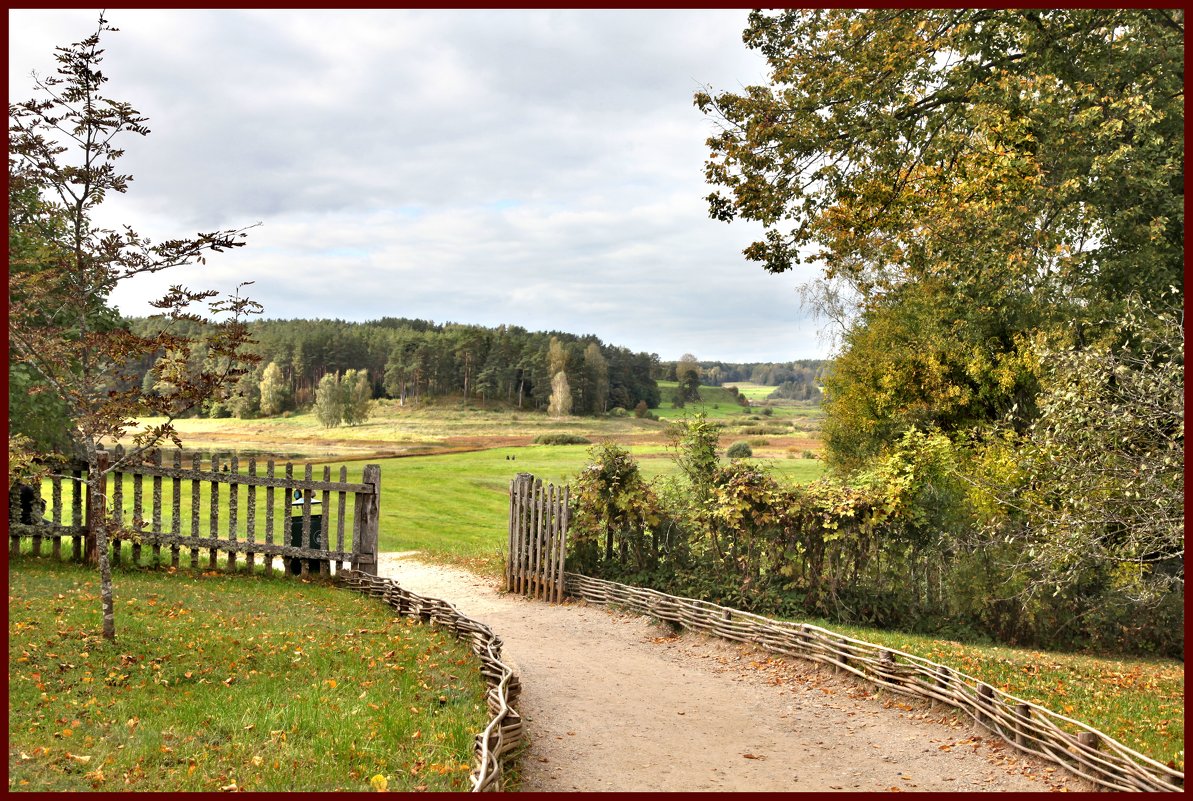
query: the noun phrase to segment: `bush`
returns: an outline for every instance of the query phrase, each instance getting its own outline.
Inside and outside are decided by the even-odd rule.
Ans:
[[[787,433],[785,429],[772,426],[748,426],[742,428],[740,433],[744,435],[782,435]]]
[[[646,400],[640,400],[634,408],[634,413],[637,418],[641,418],[648,417],[650,414]]]
[[[727,457],[731,459],[747,458],[752,457],[753,453],[750,444],[745,441],[739,441],[730,446],[726,453]]]
[[[230,418],[232,415],[231,409],[221,401],[212,401],[207,404],[206,411],[208,417],[212,419],[217,419]]]
[[[591,440],[580,435],[561,433],[538,435],[534,440],[534,444],[551,445],[576,445],[591,444]]]
[[[629,414],[627,410],[621,407],[614,407],[608,411],[611,417],[625,417]]]
[[[814,459],[818,458],[814,452],[810,450],[804,450],[802,454],[804,459]]]
[[[770,444],[770,440],[762,437],[759,437],[748,440],[749,444],[752,446],[758,447],[765,446]]]
[[[761,414],[768,417],[773,415],[773,409],[770,407],[765,407],[761,410]]]

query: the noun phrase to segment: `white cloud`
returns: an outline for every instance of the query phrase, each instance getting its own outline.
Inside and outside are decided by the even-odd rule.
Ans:
[[[144,281],[115,296],[125,313],[147,313],[144,302],[172,282],[229,290],[242,280],[256,280],[250,291],[272,317],[327,317],[362,320],[391,315],[595,333],[605,341],[674,358],[686,351],[727,360],[776,360],[824,355],[813,326],[800,311],[795,285],[810,274],[772,276],[740,256],[757,229],[709,221],[704,203],[703,161],[711,125],[692,105],[692,94],[704,83],[727,89],[763,79],[764,63],[740,43],[745,11],[399,11],[395,10],[201,11],[120,9],[107,14],[120,31],[105,38],[110,95],[130,101],[150,118],[151,136],[128,143],[124,167],[136,177],[128,195],[110,200],[102,216],[159,238],[260,222],[245,248],[209,259],[208,266]],[[53,46],[78,40],[94,29],[95,11],[10,11],[10,96],[30,97],[28,70],[51,71]]]

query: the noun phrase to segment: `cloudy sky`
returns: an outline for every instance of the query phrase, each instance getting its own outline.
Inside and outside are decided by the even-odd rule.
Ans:
[[[109,225],[129,224],[154,240],[257,223],[244,249],[211,257],[206,267],[137,279],[113,297],[124,314],[148,314],[148,302],[172,282],[229,292],[242,280],[270,318],[321,317],[361,321],[391,316],[597,334],[606,342],[675,359],[687,351],[704,360],[763,361],[825,357],[830,349],[797,294],[814,270],[772,276],[740,254],[760,229],[749,223],[720,224],[707,218],[703,165],[713,124],[691,104],[701,85],[730,90],[765,81],[765,62],[741,43],[746,11],[150,10],[116,9],[107,16],[120,31],[104,37],[108,96],[130,102],[151,120],[148,138],[128,137],[122,168],[136,177],[127,195],[106,202],[100,220]],[[31,72],[52,73],[54,47],[79,40],[95,30],[98,10],[9,10],[9,99],[33,98]]]

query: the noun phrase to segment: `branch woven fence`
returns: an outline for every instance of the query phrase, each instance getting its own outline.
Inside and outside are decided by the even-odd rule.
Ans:
[[[1003,692],[961,672],[903,652],[856,640],[814,625],[784,622],[694,599],[680,597],[569,572],[565,574],[567,594],[594,603],[615,605],[691,629],[737,641],[756,644],[767,650],[828,664],[888,690],[940,702],[961,711],[1017,748],[1057,764],[1101,788],[1118,791],[1183,791],[1184,774],[1137,752],[1089,726]]]
[[[506,758],[520,743],[523,732],[523,722],[512,706],[520,691],[520,682],[509,666],[501,661],[501,640],[488,626],[465,616],[450,603],[437,599],[423,597],[402,588],[393,580],[352,570],[337,574],[343,585],[368,595],[380,598],[403,616],[414,617],[454,632],[457,638],[470,640],[473,652],[482,660],[481,672],[488,686],[487,701],[491,719],[485,730],[476,736],[475,763],[471,777],[472,791],[501,791],[503,787],[503,764]]]

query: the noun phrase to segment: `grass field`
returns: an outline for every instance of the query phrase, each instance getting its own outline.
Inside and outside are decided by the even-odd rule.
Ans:
[[[98,584],[93,568],[24,558],[9,562],[9,790],[62,791],[369,790],[374,776],[383,776],[391,790],[467,790],[475,735],[487,724],[485,687],[472,651],[449,634],[397,619],[383,603],[330,586],[188,571],[116,571],[118,639],[113,643],[100,639]]]

